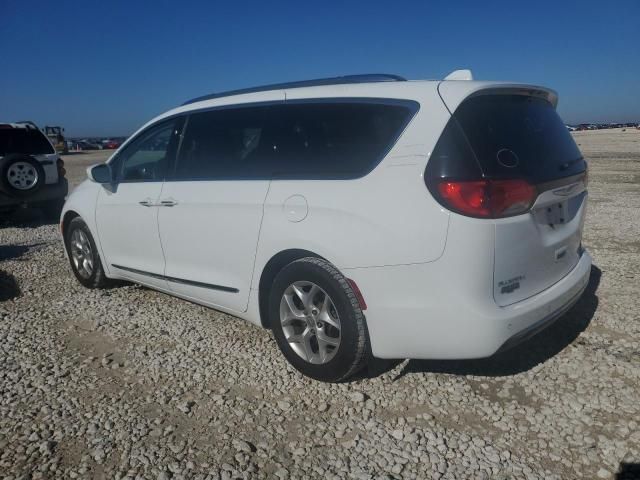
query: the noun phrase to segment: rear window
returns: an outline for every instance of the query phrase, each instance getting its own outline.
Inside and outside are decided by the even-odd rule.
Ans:
[[[585,170],[586,165],[578,148],[569,132],[551,104],[542,98],[519,95],[480,95],[464,101],[455,112],[453,121],[458,123],[485,177],[494,178],[522,178],[536,184],[580,173]],[[455,125],[447,128],[455,129]]]
[[[3,129],[0,129],[0,155],[5,156],[14,153],[19,153],[33,155],[55,153],[47,138],[43,134],[37,130],[31,129],[17,128]]]
[[[323,178],[338,179],[355,178],[365,175],[375,167],[393,145],[417,109],[417,103],[396,101],[382,102],[365,101],[341,102],[328,100],[295,102],[282,104],[219,109],[191,114],[188,119],[173,179],[184,180],[273,178],[318,179]]]

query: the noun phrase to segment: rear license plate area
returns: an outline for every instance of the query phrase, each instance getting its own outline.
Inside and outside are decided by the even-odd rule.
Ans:
[[[561,202],[552,204],[545,207],[545,214],[546,222],[550,227],[555,228],[556,226],[564,224],[568,221],[567,202]]]

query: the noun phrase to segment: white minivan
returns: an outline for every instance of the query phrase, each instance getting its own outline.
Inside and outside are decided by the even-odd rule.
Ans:
[[[581,245],[587,194],[587,165],[556,110],[557,93],[539,86],[471,80],[470,72],[458,71],[441,81],[407,81],[395,75],[359,75],[275,85],[200,97],[157,117],[142,127],[104,164],[88,168],[89,179],[72,191],[60,218],[64,244],[75,277],[88,288],[102,287],[111,279],[129,280],[248,320],[271,330],[284,356],[299,371],[318,380],[340,381],[356,373],[371,358],[461,359],[486,357],[528,338],[562,315],[582,295],[590,275],[591,258]]]

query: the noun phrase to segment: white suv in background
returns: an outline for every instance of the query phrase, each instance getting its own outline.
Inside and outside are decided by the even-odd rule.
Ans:
[[[24,206],[34,206],[43,210],[45,216],[56,221],[59,219],[65,197],[68,192],[68,187],[63,162],[48,139],[33,122],[0,123],[0,215],[5,215],[9,212]]]
[[[148,122],[105,163],[88,169],[89,179],[73,192],[65,205],[61,223],[65,247],[75,276],[85,287],[102,287],[110,279],[125,279],[226,312],[272,330],[283,355],[300,372],[323,381],[340,381],[359,371],[370,357],[452,359],[486,357],[518,343],[555,320],[577,300],[587,285],[592,260],[580,244],[586,204],[586,163],[556,111],[557,93],[538,86],[466,80],[467,74],[457,72],[442,81],[408,81],[393,75],[352,76],[269,86],[197,98]]]

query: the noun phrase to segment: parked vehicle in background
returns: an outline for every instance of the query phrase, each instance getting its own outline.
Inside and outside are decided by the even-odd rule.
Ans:
[[[20,207],[33,206],[42,209],[47,217],[58,220],[68,191],[67,181],[65,175],[64,163],[56,152],[49,139],[31,122],[19,122],[15,123],[0,123],[0,211],[6,213]]]
[[[101,150],[105,148],[102,144],[98,143],[91,142],[87,140],[81,140],[74,142],[76,147],[79,149],[84,150]]]
[[[116,140],[104,140],[102,144],[103,148],[106,149],[116,149],[122,144]]]
[[[43,129],[45,134],[49,139],[52,144],[58,153],[68,153],[68,147],[64,135],[64,128],[57,126],[45,126]]]
[[[65,247],[74,276],[87,288],[104,287],[110,279],[130,280],[246,319],[271,329],[284,357],[303,374],[325,381],[343,381],[363,367],[370,357],[443,359],[482,358],[511,347],[551,324],[581,297],[590,276],[591,259],[581,243],[587,196],[586,162],[555,110],[558,94],[546,88],[520,84],[471,81],[470,71],[457,71],[442,81],[407,81],[395,75],[364,75],[275,85],[197,98],[152,120],[131,137],[106,163],[88,169],[89,180],[73,191],[64,208],[61,225]]]

